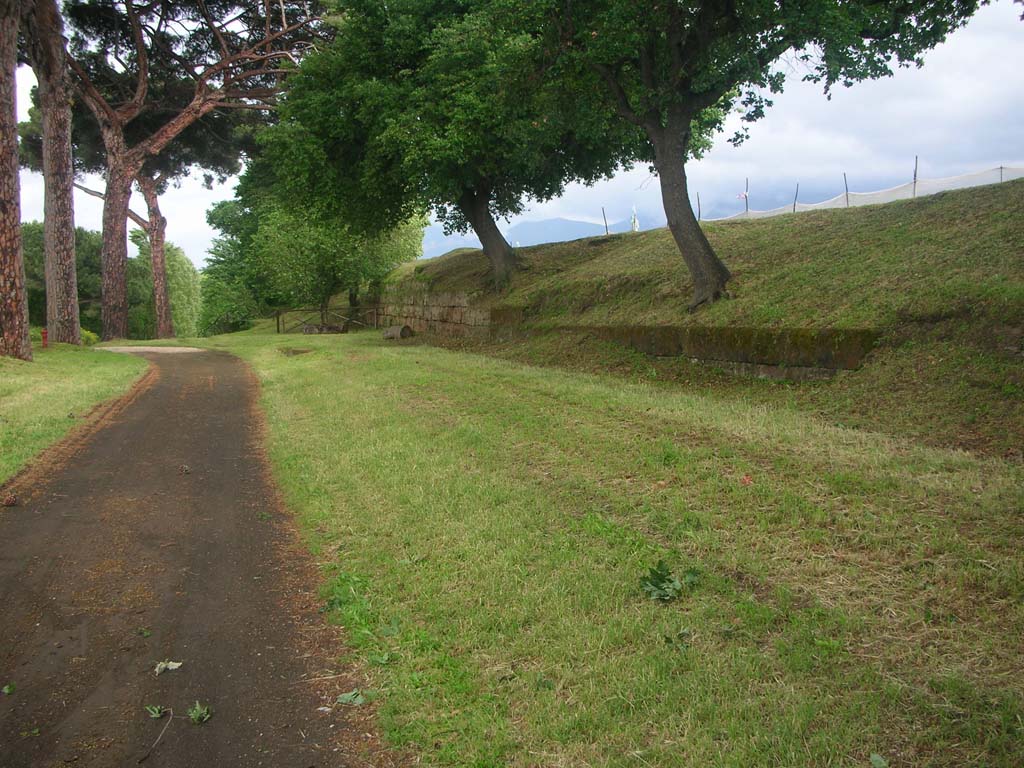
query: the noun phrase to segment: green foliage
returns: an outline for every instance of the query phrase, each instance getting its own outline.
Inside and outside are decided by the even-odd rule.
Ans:
[[[145,710],[150,718],[155,719],[161,719],[169,711],[165,707],[158,705],[146,705]]]
[[[203,336],[241,330],[251,327],[252,321],[259,315],[260,309],[259,304],[242,281],[221,278],[204,270],[200,278],[201,292],[201,303],[197,326],[198,334]]]
[[[344,0],[334,42],[306,60],[290,82],[280,124],[261,136],[274,183],[302,207],[341,212],[352,225],[370,231],[397,224],[429,207],[449,230],[464,231],[470,225],[459,202],[471,191],[490,200],[492,213],[504,216],[520,211],[525,196],[543,200],[558,194],[569,179],[591,181],[608,174],[631,157],[639,138],[634,128],[621,125],[585,94],[571,93],[539,75],[544,63],[540,37],[514,26],[512,15],[493,11],[484,0],[457,3],[415,2],[386,3],[382,0]]]
[[[213,714],[212,709],[209,705],[202,704],[198,700],[188,708],[187,713],[189,720],[196,725],[202,724],[210,720]]]
[[[8,683],[3,686],[0,690],[3,695],[8,696],[13,695],[16,689],[16,685],[12,683]]]
[[[198,335],[198,322],[200,311],[200,281],[198,271],[180,248],[172,243],[165,243],[165,254],[168,291],[175,334],[180,337],[190,337]],[[152,296],[153,291],[150,246],[148,239],[142,230],[136,229],[131,232],[131,239],[138,249],[138,256],[130,260],[129,281],[129,324],[130,338],[152,338],[155,333],[155,309]]]
[[[101,258],[102,238],[99,232],[76,228],[76,265],[83,344],[95,343],[101,330]],[[200,298],[198,272],[180,249],[172,243],[166,243],[166,254],[169,291],[173,317],[177,334],[183,336],[196,336]],[[139,250],[139,256],[129,259],[127,269],[129,312],[129,337],[143,339],[153,337],[155,322],[152,280],[148,241],[138,229],[131,236]],[[42,326],[46,325],[45,256],[43,245],[43,224],[39,222],[25,222],[22,227],[30,321],[33,325]]]
[[[371,701],[375,698],[372,692],[356,688],[348,692],[338,696],[336,702],[338,704],[353,706],[361,706]]]
[[[102,242],[100,233],[78,227],[75,232],[76,246],[76,265],[81,324],[83,332],[87,330],[98,333],[101,325],[101,252]],[[25,263],[28,299],[31,324],[41,326],[46,325],[45,255],[43,244],[43,222],[24,222],[22,226],[23,250]]]
[[[655,567],[650,568],[648,574],[642,578],[640,583],[643,590],[650,598],[664,602],[668,602],[677,599],[683,591],[683,586],[679,579],[674,575],[663,560],[659,560]]]
[[[977,0],[860,1],[839,3],[829,0],[792,4],[768,4],[755,0],[720,5],[708,4],[664,3],[645,5],[641,13],[633,0],[580,0],[567,5],[559,0],[541,0],[522,12],[507,0],[493,0],[494,6],[519,14],[520,24],[535,24],[562,65],[549,70],[554,77],[572,77],[578,87],[605,94],[607,109],[643,126],[653,144],[660,140],[659,129],[665,129],[694,155],[701,150],[700,133],[683,135],[706,107],[740,108],[747,123],[759,119],[771,103],[769,95],[782,90],[784,77],[776,62],[789,50],[806,70],[805,79],[823,83],[827,88],[890,75],[894,66],[921,65],[921,54],[944,40],[948,34],[964,24],[979,7]],[[722,121],[714,114],[706,127],[716,131]]]

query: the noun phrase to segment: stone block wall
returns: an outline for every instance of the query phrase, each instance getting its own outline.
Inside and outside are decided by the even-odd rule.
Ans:
[[[857,369],[879,340],[879,334],[875,330],[794,329],[682,326],[591,326],[569,325],[558,327],[531,328],[522,308],[473,306],[479,295],[460,292],[431,292],[423,287],[404,283],[386,288],[381,298],[378,313],[378,325],[408,325],[415,331],[449,336],[490,335],[504,337],[535,333],[560,333],[589,334],[625,345],[652,356],[683,356],[702,361],[728,364],[743,372],[778,378],[814,378],[815,372],[826,374],[840,370]]]
[[[385,326],[405,324],[417,332],[428,332],[451,336],[462,336],[487,333],[491,324],[491,310],[472,306],[473,295],[462,292],[442,292],[432,293],[424,289],[412,290],[405,286],[401,288],[389,287],[382,293],[378,313],[378,325]]]

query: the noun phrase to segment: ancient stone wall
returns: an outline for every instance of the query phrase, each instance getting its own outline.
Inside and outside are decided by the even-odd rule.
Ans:
[[[732,327],[612,325],[594,326],[531,327],[521,308],[480,306],[478,295],[458,292],[431,292],[425,288],[406,284],[389,287],[382,296],[378,312],[378,325],[408,325],[415,331],[450,336],[484,335],[509,336],[549,333],[591,334],[599,338],[620,343],[652,356],[684,356],[700,361],[729,364],[738,371],[777,378],[813,378],[817,375],[858,368],[878,342],[879,334],[871,329],[773,329]]]
[[[417,332],[428,332],[451,336],[463,336],[473,334],[487,334],[491,322],[491,310],[472,306],[472,295],[462,292],[442,292],[432,293],[424,289],[411,289],[407,287],[388,287],[381,296],[378,314],[378,324],[382,326],[407,325]]]

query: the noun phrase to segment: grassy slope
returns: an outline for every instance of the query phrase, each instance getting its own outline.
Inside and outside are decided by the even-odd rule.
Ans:
[[[63,345],[55,345],[45,350],[38,346],[34,348],[35,362],[28,363],[0,357],[0,483],[7,480],[43,449],[63,436],[97,404],[123,393],[147,367],[145,361],[134,357]]]
[[[707,225],[709,238],[734,272],[733,298],[689,316],[683,310],[689,292],[676,250],[665,230],[522,249],[524,266],[507,295],[483,297],[484,304],[523,307],[534,326],[625,324],[697,324],[781,327],[867,327],[883,330],[885,340],[863,369],[829,382],[796,387],[738,381],[684,360],[651,361],[579,334],[559,333],[526,341],[458,343],[462,347],[533,363],[623,372],[634,378],[665,380],[695,388],[710,386],[770,404],[789,403],[837,422],[915,438],[936,445],[961,447],[1020,458],[1024,427],[1024,183],[1020,181],[869,208],[817,212],[751,222]],[[405,267],[395,276],[443,290],[479,290],[487,277],[479,252],[464,251]]]
[[[733,299],[692,315],[684,312],[690,290],[677,252],[667,229],[520,249],[524,271],[516,275],[509,293],[490,300],[498,306],[523,307],[533,323],[751,325],[761,327],[887,328],[950,316],[991,322],[1020,321],[1024,308],[1024,180],[867,208],[814,212],[749,222],[704,224],[709,240],[733,271]],[[412,275],[438,290],[481,290],[487,275],[480,251],[464,250],[401,268],[396,277]]]
[[[385,345],[373,333],[333,338],[238,335],[210,340],[246,357],[260,374],[270,426],[270,455],[288,502],[299,515],[325,567],[327,602],[373,668],[389,738],[422,753],[430,765],[865,765],[874,751],[893,765],[1019,765],[1024,758],[1024,666],[1019,639],[1024,631],[1024,576],[1018,550],[1024,530],[1024,471],[1018,464],[925,448],[823,423],[788,408],[752,404],[741,399],[535,368],[423,346]],[[661,557],[697,582],[677,603],[661,606],[643,597],[638,578]],[[278,346],[308,347],[310,354],[285,357]]]

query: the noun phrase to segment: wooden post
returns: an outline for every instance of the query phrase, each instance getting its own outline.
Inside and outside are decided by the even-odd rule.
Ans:
[[[913,180],[913,197],[916,198],[916,191],[918,176],[918,156],[915,155],[915,162]]]
[[[275,311],[276,323],[276,330],[277,334],[281,334],[281,313],[280,309]]]
[[[696,193],[698,211],[697,212],[697,216],[699,222],[701,219],[701,202],[699,192]]]
[[[1002,183],[1004,179],[1003,176],[1003,166],[1000,166],[999,169],[1000,179],[1000,183]]]
[[[606,235],[607,236],[610,234],[607,219],[605,212],[605,209],[602,205],[602,216],[603,216]]]
[[[844,183],[846,203],[846,207],[849,208],[849,192],[848,185],[847,176],[846,172],[843,173],[844,179]]]
[[[794,197],[793,206],[793,211],[795,214],[797,204],[799,189],[799,183],[796,184],[796,189]]]

